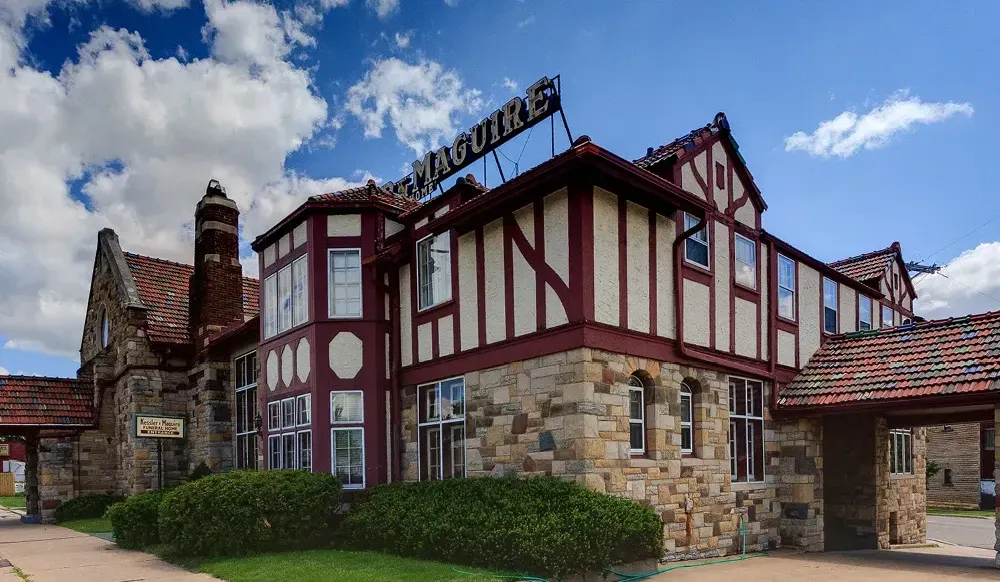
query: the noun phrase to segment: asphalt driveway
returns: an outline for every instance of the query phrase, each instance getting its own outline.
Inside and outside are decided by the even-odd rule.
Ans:
[[[927,515],[927,540],[934,540],[956,545],[992,550],[996,541],[995,523],[993,519],[968,517],[957,517],[934,515]]]

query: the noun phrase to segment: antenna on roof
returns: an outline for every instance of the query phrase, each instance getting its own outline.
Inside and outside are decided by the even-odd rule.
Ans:
[[[934,264],[928,266],[915,262],[909,262],[904,265],[908,271],[913,272],[929,274],[937,273],[941,268],[941,266]]]

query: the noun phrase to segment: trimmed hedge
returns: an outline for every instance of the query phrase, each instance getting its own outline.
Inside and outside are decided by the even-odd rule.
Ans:
[[[111,494],[92,494],[75,498],[64,502],[57,506],[54,512],[54,517],[57,522],[67,521],[80,519],[101,518],[111,505],[122,500],[122,496]]]
[[[111,506],[107,511],[106,516],[111,522],[116,543],[121,547],[127,549],[142,549],[160,542],[158,525],[159,511],[162,501],[170,490],[158,490],[134,495]]]
[[[590,491],[580,486],[550,477],[536,477],[524,479],[479,478],[381,485],[368,492],[351,509],[342,526],[353,547],[420,558],[556,577],[579,572],[599,571],[614,564],[661,556],[663,543],[663,528],[660,518],[652,508],[626,500]]]
[[[162,501],[158,523],[161,541],[172,551],[184,555],[241,555],[253,552],[314,547],[328,542],[333,518],[340,505],[342,490],[341,483],[330,474],[288,470],[284,471],[239,471],[208,476],[179,486]]]

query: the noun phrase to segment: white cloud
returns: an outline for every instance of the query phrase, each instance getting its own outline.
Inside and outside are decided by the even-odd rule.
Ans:
[[[0,376],[8,376],[10,375],[7,369],[2,366],[0,366]]]
[[[412,37],[412,33],[404,33],[396,32],[394,36],[397,47],[403,49],[409,47]]]
[[[478,111],[483,105],[480,90],[465,88],[457,72],[445,69],[434,61],[422,60],[414,65],[395,58],[376,61],[362,79],[348,90],[344,109],[363,123],[366,138],[381,137],[388,118],[399,140],[419,154],[440,146],[444,140],[451,140],[458,131],[458,123],[462,116]]]
[[[532,24],[536,21],[535,15],[529,15],[528,17],[516,23],[516,28],[520,29]]]
[[[872,149],[887,145],[894,134],[912,129],[917,124],[929,124],[943,121],[957,114],[972,115],[974,110],[971,104],[951,102],[925,103],[918,97],[910,97],[907,92],[901,90],[867,113],[860,116],[852,111],[846,111],[832,119],[821,122],[816,130],[810,134],[800,131],[785,138],[785,151],[803,150],[814,156],[827,157],[832,155],[846,158],[852,156],[861,148]]]
[[[914,305],[914,313],[929,319],[936,319],[999,310],[1000,306],[1000,297],[1000,242],[987,242],[965,251],[942,268],[941,274],[920,276],[915,285],[918,298]]]
[[[400,0],[366,0],[366,4],[370,9],[374,10],[379,19],[385,19],[399,9]]]
[[[207,26],[202,30],[212,56],[184,63],[176,58],[152,59],[139,34],[101,26],[55,74],[32,67],[25,51],[25,21],[45,19],[45,0],[0,0],[0,181],[0,332],[9,347],[71,356],[78,349],[99,228],[114,227],[126,249],[190,263],[192,212],[209,178],[219,179],[242,210],[244,244],[312,193],[350,184],[341,178],[318,180],[286,170],[285,158],[330,126],[327,103],[318,95],[309,71],[296,65],[295,52],[315,42],[293,15],[250,1],[206,0]],[[86,203],[73,198],[72,193],[82,194]]]
[[[460,0],[444,0],[445,4],[450,7],[454,7],[458,5],[459,1]]]
[[[157,10],[169,11],[180,8],[187,7],[189,4],[189,0],[130,0],[130,2],[139,8],[147,12]]]
[[[504,77],[502,84],[505,88],[509,89],[515,92],[519,90],[519,86],[518,82],[507,77]]]

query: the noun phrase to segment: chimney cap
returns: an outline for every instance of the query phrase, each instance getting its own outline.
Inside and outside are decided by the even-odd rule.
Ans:
[[[219,181],[211,178],[206,188],[206,196],[220,196],[226,199],[226,191]]]

